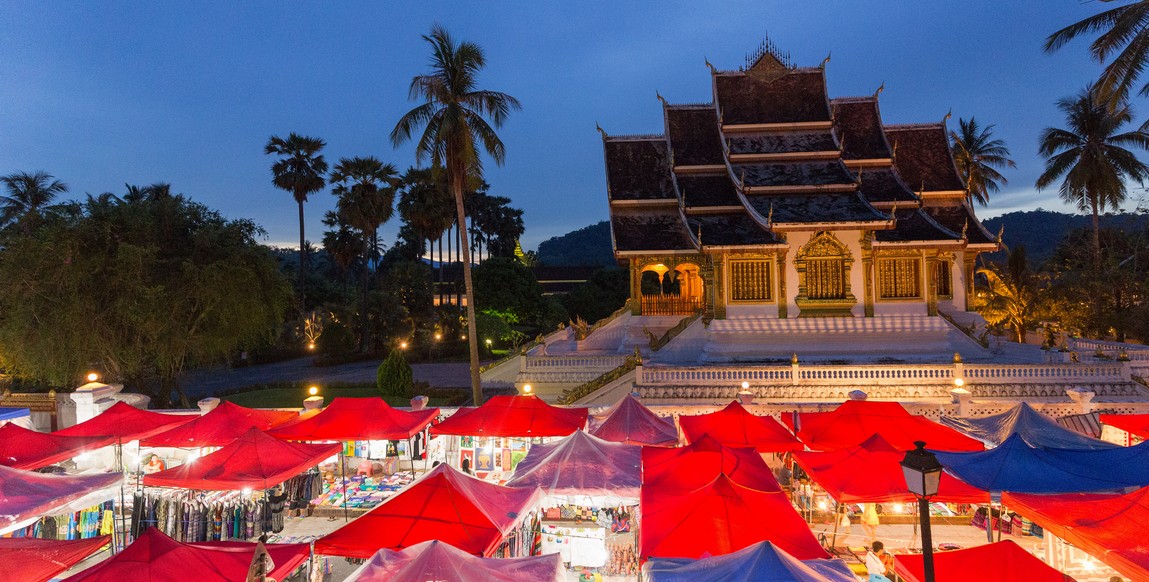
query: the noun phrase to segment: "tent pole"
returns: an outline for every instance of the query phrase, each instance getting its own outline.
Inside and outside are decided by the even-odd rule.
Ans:
[[[121,529],[119,538],[123,548],[127,546],[127,531],[126,512],[127,508],[125,500],[124,481],[127,477],[123,462],[122,445],[122,439],[117,439],[116,454],[122,477],[120,485],[120,523]],[[117,552],[116,536],[113,536],[112,553],[114,556]]]
[[[415,473],[414,462],[415,460],[414,456],[413,441],[411,437],[407,437],[408,447],[408,451],[410,459],[410,468],[413,481],[415,478]]]
[[[834,525],[830,545],[831,553],[836,546],[836,538],[841,517],[844,506],[840,503],[836,503],[834,515]]]
[[[345,519],[345,523],[349,521],[347,502],[347,477],[345,463],[345,456],[341,450],[340,457],[340,461],[343,496],[343,511]]]

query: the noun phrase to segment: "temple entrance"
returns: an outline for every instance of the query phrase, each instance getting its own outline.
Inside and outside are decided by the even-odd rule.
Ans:
[[[816,233],[796,254],[795,266],[798,273],[799,283],[799,292],[796,298],[800,317],[823,316],[834,317],[851,316],[851,309],[856,302],[850,288],[849,279],[850,269],[853,259],[847,247],[832,234],[828,232]]]
[[[640,278],[641,310],[642,315],[692,315],[703,308],[703,283],[698,265],[691,263],[684,263],[671,267],[660,263],[643,267]]]

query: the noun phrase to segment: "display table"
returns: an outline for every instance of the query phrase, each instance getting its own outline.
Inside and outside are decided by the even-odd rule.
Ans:
[[[542,533],[541,554],[559,553],[564,561],[572,566],[598,568],[606,565],[608,558],[606,543],[607,530],[593,522],[576,523],[572,521],[550,521],[542,523]]]

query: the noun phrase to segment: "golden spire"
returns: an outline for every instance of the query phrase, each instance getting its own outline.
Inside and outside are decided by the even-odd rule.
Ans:
[[[874,99],[877,99],[879,95],[883,92],[884,88],[884,80],[882,83],[877,89],[873,95]]]

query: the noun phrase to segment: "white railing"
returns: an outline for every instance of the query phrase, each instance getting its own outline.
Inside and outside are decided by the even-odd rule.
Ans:
[[[744,381],[755,383],[791,382],[792,377],[791,367],[768,367],[746,368],[711,367],[644,367],[637,381],[643,384],[689,384],[740,383]]]
[[[1012,383],[1034,381],[1045,383],[1117,382],[1127,381],[1126,366],[1119,363],[1111,364],[1059,364],[1023,365],[965,365],[964,377],[967,382],[978,383]]]
[[[1149,353],[1149,346],[1136,344],[1131,344],[1120,342],[1078,338],[1070,338],[1067,343],[1069,348],[1078,352],[1087,351],[1094,352],[1098,350],[1108,353],[1112,352],[1115,353],[1122,350],[1129,352],[1131,357],[1134,352],[1144,352]]]
[[[564,355],[560,356],[527,356],[522,359],[520,369],[524,371],[561,369],[578,370],[592,369],[597,370],[608,370],[613,369],[625,362],[627,356],[621,355]]]

